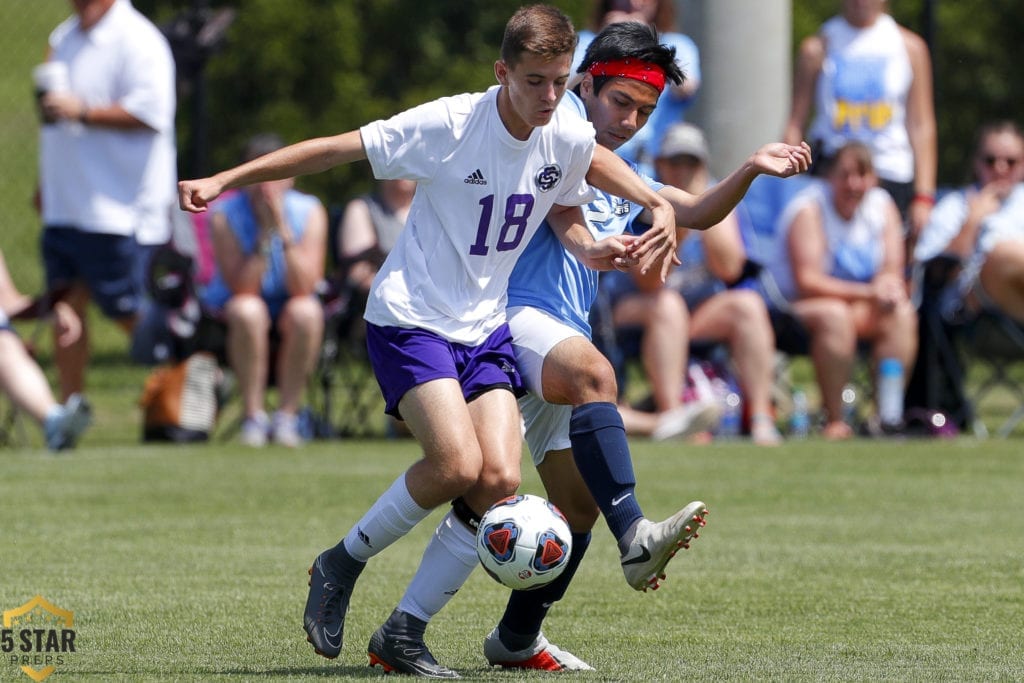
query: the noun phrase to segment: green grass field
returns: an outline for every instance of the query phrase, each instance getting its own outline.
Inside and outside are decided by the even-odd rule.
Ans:
[[[545,634],[597,667],[589,680],[1024,680],[1021,614],[1024,610],[1024,467],[1018,441],[859,441],[837,446],[811,439],[771,451],[731,442],[704,447],[640,443],[634,447],[640,499],[651,517],[666,516],[693,497],[705,499],[713,513],[700,539],[669,566],[669,579],[656,593],[636,594],[623,582],[612,539],[601,521],[571,594],[551,612]],[[65,457],[28,449],[0,451],[0,508],[4,522],[0,552],[0,609],[14,609],[38,594],[74,614],[77,644],[51,681],[213,680],[281,681],[377,677],[366,665],[366,640],[397,603],[440,512],[372,562],[356,588],[342,656],[331,663],[312,654],[301,627],[308,564],[319,550],[336,541],[379,494],[419,453],[411,441],[340,441],[315,443],[297,453],[273,448],[256,452],[221,443],[197,447],[103,446],[93,442]],[[488,669],[480,645],[504,609],[505,591],[480,571],[427,631],[437,658],[471,678],[538,678]],[[0,680],[27,680],[6,653],[0,663]],[[527,464],[524,491],[540,492],[533,468]]]

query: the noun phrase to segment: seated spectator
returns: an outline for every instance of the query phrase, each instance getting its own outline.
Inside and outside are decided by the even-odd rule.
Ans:
[[[984,308],[999,310],[1024,323],[1024,183],[1024,134],[1014,122],[1000,121],[982,125],[977,134],[972,166],[974,183],[945,196],[936,207],[915,250],[915,260],[924,262],[942,253],[957,257],[964,266],[951,293],[951,307],[964,306],[968,312],[976,312]]]
[[[301,443],[297,415],[305,386],[319,354],[323,333],[323,310],[315,294],[324,273],[327,227],[326,210],[317,198],[294,190],[292,179],[257,183],[218,203],[211,209],[210,224],[217,270],[200,297],[208,310],[220,315],[227,326],[227,359],[237,378],[245,417],[240,438],[245,445],[257,447],[265,444],[269,435],[277,444],[294,447]],[[245,162],[284,146],[276,135],[267,134],[254,137],[246,147]],[[280,403],[271,421],[264,410],[268,375],[271,365],[272,337],[277,347],[273,365]]]
[[[351,292],[352,300],[350,305],[361,312],[365,307],[370,286],[380,266],[396,241],[405,224],[416,188],[415,181],[404,179],[387,179],[378,181],[374,192],[353,199],[347,204],[339,226],[337,241],[337,259],[343,280],[342,285]]]
[[[45,308],[18,291],[9,274],[2,252],[0,252],[0,390],[9,397],[16,407],[28,415],[42,428],[47,447],[54,451],[73,448],[79,438],[91,423],[91,412],[87,401],[79,394],[72,394],[63,405],[57,403],[45,376],[10,324],[10,317],[25,313],[32,307]],[[82,330],[80,321],[72,308],[64,302],[57,302],[53,307],[55,338],[58,344],[69,345],[78,340]],[[44,309],[32,314],[47,313]]]
[[[689,233],[679,246],[680,267],[674,270],[665,286],[653,272],[646,275],[614,273],[607,276],[617,290],[613,309],[616,326],[641,326],[645,332],[641,353],[647,376],[654,391],[655,402],[661,412],[675,408],[681,400],[689,341],[723,342],[728,348],[750,413],[752,441],[760,445],[777,445],[782,439],[773,421],[770,395],[773,380],[774,336],[764,300],[753,290],[727,288],[726,283],[736,283],[743,274],[746,258],[735,210],[720,223],[705,231]],[[708,168],[709,152],[702,130],[690,124],[675,124],[662,141],[655,163],[659,180],[698,196],[714,184]]]
[[[904,277],[905,253],[900,215],[892,197],[878,186],[869,148],[855,141],[841,147],[825,172],[825,178],[800,192],[783,211],[776,234],[776,255],[768,264],[782,294],[792,302],[792,312],[807,329],[812,360],[814,364],[826,418],[822,434],[829,439],[850,438],[853,430],[842,417],[842,387],[850,380],[856,357],[858,340],[870,341],[874,365],[886,357],[898,359],[907,376],[917,354],[917,320]]]

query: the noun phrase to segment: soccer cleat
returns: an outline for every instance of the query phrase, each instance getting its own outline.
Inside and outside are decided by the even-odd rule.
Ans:
[[[660,580],[665,578],[664,568],[680,548],[688,548],[690,541],[699,536],[699,529],[705,525],[705,517],[709,513],[704,503],[695,500],[670,518],[657,523],[643,518],[638,522],[634,537],[627,552],[623,554],[620,560],[625,577],[631,587],[639,591],[658,589]]]
[[[336,658],[341,652],[345,619],[354,585],[354,579],[347,581],[340,574],[332,568],[326,556],[330,551],[326,551],[318,556],[309,570],[310,579],[309,584],[310,588],[304,614],[304,627],[307,634],[307,639],[314,647],[316,653],[329,659]]]
[[[504,668],[533,669],[551,671],[590,671],[595,669],[574,655],[553,645],[540,633],[530,647],[516,651],[509,650],[500,640],[497,626],[484,640],[484,654],[491,666],[500,666]]]
[[[44,421],[43,429],[48,449],[54,451],[59,451],[73,448],[82,434],[90,425],[92,421],[92,414],[90,405],[84,397],[77,393],[71,395],[68,399],[57,411],[53,417]]]
[[[380,665],[386,673],[398,673],[430,678],[460,678],[458,673],[438,663],[422,640],[404,638],[388,633],[383,625],[372,634],[368,645],[369,667]]]

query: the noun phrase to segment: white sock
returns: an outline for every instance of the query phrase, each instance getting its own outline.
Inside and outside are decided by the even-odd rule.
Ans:
[[[354,559],[365,562],[403,536],[430,513],[429,509],[421,508],[412,498],[408,491],[404,472],[377,500],[358,523],[349,532],[344,540],[345,548]]]
[[[426,548],[416,573],[398,605],[398,609],[425,621],[429,620],[443,608],[463,585],[478,564],[475,533],[456,518],[450,511],[441,521]]]

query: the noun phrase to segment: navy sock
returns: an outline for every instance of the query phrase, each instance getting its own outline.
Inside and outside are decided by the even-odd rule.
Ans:
[[[532,644],[540,630],[542,623],[552,605],[563,597],[590,543],[591,532],[572,533],[572,549],[569,560],[564,570],[554,581],[535,590],[523,591],[512,591],[505,612],[498,626],[499,639],[509,649],[515,651],[524,649]]]
[[[606,402],[595,402],[578,406],[573,409],[570,424],[570,439],[573,455],[577,468],[598,505],[615,539],[621,539],[643,514],[634,494],[636,482],[622,418],[615,404]]]

